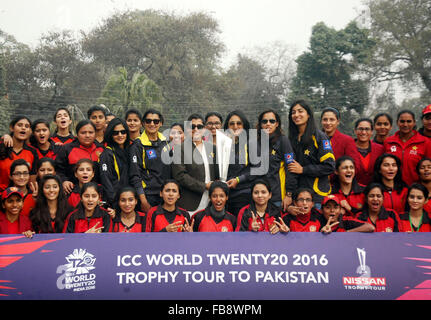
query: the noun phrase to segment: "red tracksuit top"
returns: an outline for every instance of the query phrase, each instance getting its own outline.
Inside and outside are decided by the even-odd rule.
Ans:
[[[278,217],[281,217],[281,213],[280,209],[270,204],[268,204],[267,210],[262,218],[258,217],[254,204],[249,204],[244,207],[239,211],[237,221],[237,225],[235,231],[252,231],[252,224],[253,220],[251,210],[257,217],[257,222],[260,226],[258,232],[262,232],[263,231],[268,232],[270,229],[272,224],[274,224],[274,221],[280,222]]]
[[[383,154],[385,150],[383,146],[374,142],[370,141],[371,147],[370,153],[367,156],[368,159],[366,159],[358,152],[360,158],[359,162],[359,166],[356,167],[356,178],[358,182],[363,185],[367,185],[372,182],[374,173],[374,167],[375,163],[379,156]]]
[[[396,155],[402,161],[402,177],[404,182],[409,185],[419,180],[416,170],[417,163],[424,157],[428,157],[431,158],[431,141],[418,133],[417,131],[414,131],[414,135],[407,141],[405,143],[400,139],[398,130],[394,135],[387,138],[384,143],[385,152]]]
[[[369,217],[369,213],[365,210],[359,213],[356,218],[359,220],[367,222],[371,224],[375,227],[375,232],[398,232],[400,223],[399,216],[396,212],[390,209],[386,209],[382,207],[375,223],[371,221]]]
[[[198,212],[193,215],[192,220],[192,224],[194,220],[193,232],[234,232],[236,224],[236,218],[231,214],[227,212],[224,215],[224,216],[218,219],[212,216],[211,212],[209,207],[205,209]]]
[[[0,192],[6,189],[10,182],[9,173],[10,175],[10,168],[13,162],[18,159],[24,159],[29,163],[30,167],[30,175],[36,175],[36,165],[38,160],[38,156],[36,150],[32,147],[26,144],[24,144],[23,149],[19,153],[15,153],[12,149],[10,156],[12,158],[7,158],[0,160]]]
[[[351,212],[346,210],[345,216],[354,216],[359,212],[362,210],[364,204],[365,198],[363,192],[365,188],[365,186],[358,183],[354,180],[355,181],[352,186],[350,193],[348,195],[344,195],[341,189],[334,186],[333,192],[332,194],[336,196],[340,201],[341,202],[342,200],[346,200],[351,207],[352,208]]]
[[[383,207],[386,209],[390,209],[394,210],[397,214],[402,214],[405,210],[405,206],[407,198],[408,188],[405,187],[399,192],[395,190],[389,191],[388,190],[384,191],[384,198]]]
[[[98,206],[96,207],[92,216],[87,218],[85,216],[85,212],[81,203],[77,208],[70,213],[66,220],[63,231],[65,233],[83,233],[85,232],[94,226],[99,222],[97,228],[104,226],[103,227],[102,232],[112,232],[112,224],[111,217],[105,209]]]
[[[162,232],[166,231],[166,226],[175,222],[181,222],[181,225],[184,225],[186,219],[189,224],[190,222],[190,217],[189,213],[185,210],[177,207],[175,211],[171,213],[164,210],[160,204],[159,206],[155,206],[151,208],[148,212],[146,222],[146,232]],[[180,233],[182,230],[180,227],[178,230]]]
[[[400,219],[400,224],[399,231],[402,232],[431,232],[431,220],[428,213],[424,210],[423,212],[422,223],[419,227],[419,230],[412,225],[411,225],[408,212],[405,212],[399,215]]]
[[[310,213],[303,215],[299,215],[295,216],[290,214],[284,215],[283,219],[285,223],[289,228],[291,232],[319,232],[323,226],[321,222],[321,214],[316,208],[312,208]]]
[[[20,213],[18,219],[15,223],[19,224],[18,225],[18,234],[22,234],[23,232],[31,230],[32,231],[33,229],[31,221],[28,217],[21,214]],[[0,213],[0,234],[12,234],[10,229],[9,231],[8,227],[8,223],[9,224],[5,213],[1,212]]]
[[[135,222],[132,226],[128,227],[126,226],[122,223],[120,214],[116,215],[112,222],[113,223],[112,232],[129,232],[133,233],[146,232],[146,217],[145,213],[141,212],[136,212]]]

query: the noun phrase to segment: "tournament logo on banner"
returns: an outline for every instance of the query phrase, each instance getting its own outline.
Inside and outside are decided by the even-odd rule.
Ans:
[[[60,265],[57,269],[57,273],[62,274],[57,280],[57,288],[61,290],[65,289],[75,291],[83,291],[94,290],[96,282],[95,280],[96,276],[94,272],[96,259],[93,254],[89,253],[86,249],[75,249],[72,254],[69,254],[66,258],[68,264]]]

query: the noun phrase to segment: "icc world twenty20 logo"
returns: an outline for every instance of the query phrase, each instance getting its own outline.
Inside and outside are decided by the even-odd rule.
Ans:
[[[65,289],[68,290],[72,290],[76,292],[82,291],[86,291],[95,289],[95,282],[96,275],[94,272],[96,259],[93,254],[89,253],[86,249],[74,249],[73,253],[69,254],[66,258],[67,263],[58,267],[56,272],[60,275],[57,280],[57,288],[61,290]]]

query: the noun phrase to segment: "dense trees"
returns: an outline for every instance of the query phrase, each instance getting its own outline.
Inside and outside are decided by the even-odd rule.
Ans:
[[[352,110],[357,114],[361,114],[368,103],[368,90],[367,81],[360,72],[360,66],[368,61],[373,49],[374,43],[368,34],[368,30],[359,28],[356,23],[352,22],[342,30],[336,30],[327,26],[323,23],[318,23],[313,27],[310,42],[309,50],[300,55],[297,60],[297,73],[292,83],[289,102],[301,97],[311,102],[317,111],[329,106],[338,108],[341,112],[344,119],[342,123],[342,129],[348,133],[351,129]]]
[[[120,117],[128,107],[137,107],[143,110],[151,106],[161,109],[166,116],[166,124],[184,119],[185,115],[195,112],[205,113],[211,110],[217,110],[224,114],[236,108],[243,110],[253,123],[257,114],[267,108],[275,108],[284,118],[288,105],[296,98],[307,98],[317,112],[327,105],[339,108],[343,115],[342,129],[350,133],[353,120],[369,110],[371,102],[395,110],[393,90],[377,92],[377,98],[371,97],[370,89],[376,82],[400,79],[408,83],[420,82],[427,94],[403,103],[424,104],[430,96],[431,42],[429,15],[431,0],[378,0],[367,2],[369,23],[367,27],[353,21],[339,31],[320,22],[313,26],[308,50],[299,55],[282,41],[250,49],[238,54],[235,62],[226,67],[221,67],[221,58],[225,51],[218,23],[211,15],[199,12],[182,15],[155,10],[116,12],[88,32],[74,33],[65,29],[41,35],[40,43],[34,48],[18,42],[12,36],[0,31],[0,107],[4,114],[25,113],[32,118],[49,117],[58,106],[73,105],[75,113],[83,115],[92,104],[103,103]],[[8,117],[3,117],[0,122],[0,130],[4,132]]]

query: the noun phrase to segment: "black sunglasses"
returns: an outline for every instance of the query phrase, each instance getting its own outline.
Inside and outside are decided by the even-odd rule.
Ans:
[[[159,119],[144,119],[144,121],[146,124],[150,124],[152,122],[157,125],[158,124],[159,124],[161,120]]]
[[[200,124],[198,125],[191,125],[192,130],[197,128],[198,129],[200,130],[204,128],[204,125]]]
[[[120,134],[125,135],[127,134],[127,131],[125,130],[118,130],[120,131],[113,130],[112,133],[113,136],[116,136]]]
[[[267,124],[269,121],[271,124],[275,124],[277,121],[274,119],[268,119],[270,120],[266,119],[262,119],[261,122],[263,124]]]

